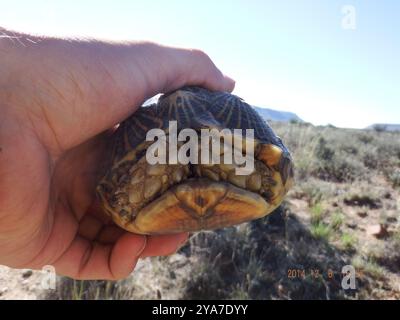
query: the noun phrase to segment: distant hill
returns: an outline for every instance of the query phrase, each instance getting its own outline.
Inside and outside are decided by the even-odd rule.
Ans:
[[[392,124],[376,123],[378,124],[374,124],[367,127],[366,129],[381,131],[400,131],[400,124]]]
[[[268,120],[284,122],[288,122],[292,120],[293,121],[304,122],[299,116],[294,113],[290,112],[274,110],[272,109],[253,106],[254,109],[261,115],[263,119]]]

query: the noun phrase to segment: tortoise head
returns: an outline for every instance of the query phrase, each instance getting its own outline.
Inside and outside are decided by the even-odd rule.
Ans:
[[[261,119],[254,109],[239,98],[231,94],[219,92],[211,92],[205,89],[188,87],[161,97],[158,104],[143,108],[122,123],[116,132],[112,166],[97,186],[97,193],[105,210],[115,222],[128,231],[144,234],[163,234],[225,227],[262,217],[277,208],[293,183],[293,165],[289,152],[265,121]],[[146,133],[155,128],[158,134],[157,139],[146,141]],[[250,129],[254,131],[249,137],[246,130],[239,133],[233,129]],[[174,129],[167,125],[171,121],[176,121]],[[210,128],[208,136],[203,132]]]

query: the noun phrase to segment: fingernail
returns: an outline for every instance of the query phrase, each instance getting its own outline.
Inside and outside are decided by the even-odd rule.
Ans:
[[[136,256],[138,258],[139,258],[146,247],[147,243],[147,237],[145,234],[143,237],[142,235],[144,242],[143,240],[143,245],[141,249],[138,252]]]
[[[177,248],[173,254],[176,254],[181,248],[185,246],[188,240],[188,235],[187,233],[184,239],[183,239],[177,247]]]
[[[236,81],[232,78],[226,75],[224,75],[225,80],[227,85],[227,88],[229,92],[232,92],[235,86]]]

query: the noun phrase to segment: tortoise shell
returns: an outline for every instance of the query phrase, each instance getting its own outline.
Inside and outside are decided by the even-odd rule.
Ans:
[[[237,96],[224,92],[215,92],[199,87],[185,87],[160,97],[157,103],[139,108],[132,116],[122,122],[114,134],[110,168],[98,184],[97,193],[104,209],[118,225],[129,231],[142,234],[164,234],[225,227],[262,217],[271,212],[280,204],[293,182],[293,165],[289,152],[280,139],[254,109]],[[238,174],[237,168],[244,166],[233,162],[227,163],[224,153],[232,152],[222,144],[215,157],[220,161],[210,163],[198,162],[185,163],[170,161],[166,163],[149,163],[148,158],[149,152],[156,144],[155,140],[146,139],[150,129],[156,129],[165,134],[165,146],[172,146],[170,138],[175,134],[170,128],[171,121],[175,121],[177,134],[189,128],[199,133],[205,129],[242,129],[240,146],[232,148],[244,155],[247,144],[252,145],[253,154],[250,158],[253,162],[253,169],[246,174]],[[244,136],[246,129],[253,129],[253,135],[250,139]],[[204,149],[204,144],[198,143],[199,153],[193,157],[197,159]],[[171,149],[165,148],[165,156],[170,160]],[[185,142],[179,141],[176,151],[184,147]],[[216,152],[210,151],[210,159]],[[159,149],[156,154],[161,155]]]

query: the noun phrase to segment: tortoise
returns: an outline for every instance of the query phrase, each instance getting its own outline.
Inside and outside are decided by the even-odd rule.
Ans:
[[[96,191],[103,210],[110,215],[115,223],[130,232],[142,234],[168,234],[189,231],[209,230],[231,226],[262,217],[270,213],[279,206],[293,182],[293,163],[290,153],[281,140],[255,110],[241,98],[226,92],[217,92],[195,86],[186,86],[175,91],[162,95],[156,103],[139,108],[134,114],[120,124],[113,134],[109,168],[98,184]],[[224,163],[223,153],[226,149],[219,149],[220,163],[182,163],[150,164],[145,156],[155,141],[147,141],[146,136],[150,129],[157,129],[165,133],[166,137],[173,134],[169,125],[174,119],[177,124],[177,132],[189,127],[199,132],[204,129],[253,129],[254,138],[246,139],[242,133],[243,142],[239,147],[239,152],[244,153],[246,143],[253,143],[253,151],[254,168],[248,175],[237,174],[238,163]],[[179,142],[178,148],[182,147],[183,142]]]

